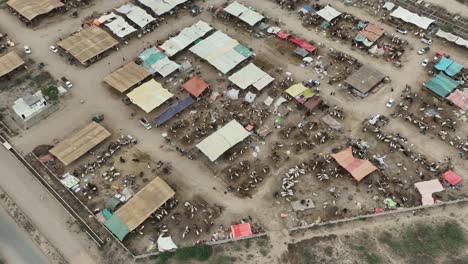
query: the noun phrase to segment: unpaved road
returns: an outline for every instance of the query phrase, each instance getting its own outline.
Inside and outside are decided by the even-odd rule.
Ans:
[[[9,214],[0,205],[0,258],[3,258],[7,263],[24,264],[28,264],[32,263],[39,264],[47,264],[48,260],[30,239],[26,233],[18,227]]]
[[[60,250],[69,263],[75,263],[79,264],[86,263],[101,263],[96,256],[98,255],[94,246],[84,233],[79,231],[75,224],[71,229],[70,226],[71,217],[67,213],[45,190],[21,164],[14,159],[6,149],[0,146],[0,168],[2,168],[2,174],[0,178],[0,187],[4,189],[34,224],[49,240],[54,245]],[[3,240],[3,233],[4,224],[0,225],[0,244]],[[28,263],[42,263],[33,261]],[[0,217],[0,223],[4,222]]]

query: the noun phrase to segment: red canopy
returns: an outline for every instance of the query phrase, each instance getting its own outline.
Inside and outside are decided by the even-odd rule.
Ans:
[[[210,85],[203,80],[197,75],[194,76],[194,77],[182,85],[182,88],[186,90],[188,92],[193,96],[195,97],[199,97],[209,86]]]
[[[252,233],[250,223],[241,223],[243,224],[233,225],[232,224],[231,229],[233,236],[233,238],[239,238],[243,237],[252,236]]]
[[[322,99],[318,96],[313,96],[315,97],[311,98],[304,103],[304,105],[308,110],[312,110],[316,108],[322,101]]]
[[[291,35],[286,33],[285,33],[281,31],[277,33],[276,36],[281,39],[286,39]]]
[[[310,52],[311,52],[317,49],[317,47],[313,45],[302,39],[294,38],[296,37],[292,37],[288,40],[291,42],[297,45]]]
[[[441,177],[444,180],[448,182],[452,186],[457,184],[461,182],[462,180],[462,178],[451,170],[448,170],[448,171],[442,174]]]

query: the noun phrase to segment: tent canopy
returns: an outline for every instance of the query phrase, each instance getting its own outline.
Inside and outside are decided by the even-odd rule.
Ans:
[[[54,147],[49,152],[56,157],[66,166],[67,166],[85,154],[90,150],[106,139],[111,136],[111,133],[102,126],[96,122],[92,122],[77,132],[68,137]]]
[[[174,95],[167,90],[163,88],[161,84],[152,79],[151,80],[139,86],[129,93],[127,95],[133,103],[137,104],[141,108],[147,113],[149,113],[153,110],[172,97]]]
[[[327,21],[330,22],[337,17],[341,15],[342,14],[330,6],[328,5],[322,9],[316,12],[317,16],[318,15]]]
[[[290,40],[289,41],[295,44],[300,47],[309,52],[312,52],[316,50],[317,48],[317,47],[302,39],[297,38],[293,37],[292,37],[288,39]]]
[[[176,54],[184,49],[198,39],[204,36],[212,30],[212,27],[204,21],[199,21],[191,26],[184,29],[175,37],[173,37],[163,43],[159,48],[163,50],[165,54],[166,54],[170,57]]]
[[[251,26],[253,26],[262,20],[264,17],[260,14],[254,11],[235,1],[229,5],[225,8],[224,7],[224,11],[236,17],[237,17]]]
[[[22,58],[17,55],[14,51],[10,51],[9,53],[0,57],[0,77],[2,77],[7,74],[11,72],[21,66],[25,63]]]
[[[186,2],[188,0],[138,0],[138,2],[149,8],[158,16],[160,16],[170,11],[178,5],[179,5]]]
[[[197,75],[196,75],[188,81],[182,85],[182,88],[195,97],[199,97],[205,90],[209,88],[209,84],[207,83],[203,80]]]
[[[285,92],[291,96],[295,97],[301,94],[306,90],[309,89],[302,84],[303,83],[297,83],[299,84],[295,84],[289,87]]]
[[[242,141],[251,134],[245,130],[244,127],[235,120],[231,120],[231,121],[196,145],[211,161],[215,161],[218,158],[225,152],[235,145]]]
[[[115,215],[112,215],[108,220],[104,222],[104,226],[110,230],[121,242],[125,237],[130,231],[128,227],[122,220],[119,216]]]
[[[352,151],[352,147],[348,147],[348,148],[342,151],[335,154],[330,155],[335,159],[337,163],[348,171],[358,182],[377,169],[370,161],[358,159],[353,157]]]
[[[143,9],[142,8],[131,3],[127,3],[120,7],[115,9],[118,13],[124,14],[129,20],[136,24],[139,28],[143,28],[150,23],[156,20],[155,18],[150,15]]]
[[[245,237],[252,236],[251,226],[250,223],[244,223],[240,224],[234,225],[231,226],[232,236],[234,239],[239,238]]]
[[[123,223],[128,227],[128,230],[133,231],[137,227],[145,220],[156,210],[174,196],[175,193],[165,181],[158,177],[157,177],[145,186],[134,196],[114,213],[114,216],[118,216]]]
[[[415,186],[420,193],[422,197],[422,205],[430,205],[434,204],[434,200],[432,196],[433,193],[439,192],[444,190],[443,186],[441,184],[438,179],[433,179],[435,180],[432,180],[420,182],[415,183]]]
[[[451,185],[453,186],[458,184],[463,181],[462,180],[461,176],[460,176],[451,170],[449,170],[447,171],[441,175],[441,178],[446,181]]]
[[[220,31],[216,31],[215,33],[197,43],[197,44],[190,48],[190,51],[194,53],[198,56],[204,59],[224,74],[228,72],[243,61],[252,56],[252,52],[237,41]]]
[[[252,63],[249,64],[229,77],[228,79],[241,89],[245,89],[252,85],[258,90],[260,91],[275,79],[269,75],[265,72]]]
[[[91,26],[57,43],[58,46],[62,48],[69,53],[81,63],[84,64],[92,58],[99,55],[117,45],[118,45],[118,41],[111,37],[112,36],[102,29],[96,26]]]
[[[192,97],[188,96],[188,97],[169,106],[166,110],[156,117],[155,121],[158,126],[163,124],[169,120],[177,114],[184,110],[190,106],[194,103],[194,101]]]
[[[393,11],[390,15],[390,16],[395,17],[401,19],[406,22],[413,24],[423,29],[428,29],[428,28],[435,20],[425,17],[420,16],[417,14],[411,12],[406,9],[399,6],[398,8]]]
[[[468,110],[468,94],[459,90],[456,90],[450,94],[447,98],[449,100],[457,106],[463,110]]]
[[[122,93],[123,93],[138,83],[150,76],[150,73],[142,67],[138,65],[134,62],[131,62],[108,75],[104,78],[104,82],[105,82],[112,87]]]
[[[31,21],[38,16],[46,14],[65,5],[61,1],[57,0],[8,0],[7,5],[23,16],[25,18],[30,21]]]
[[[445,75],[444,73],[440,72],[440,73],[428,81],[428,82],[424,83],[424,86],[433,92],[440,96],[445,98],[446,97],[454,90],[459,86],[458,82]]]
[[[152,47],[145,50],[138,56],[143,62],[143,66],[146,70],[152,74],[157,73],[164,77],[169,75],[180,68],[180,65],[171,60],[160,50],[154,47]]]

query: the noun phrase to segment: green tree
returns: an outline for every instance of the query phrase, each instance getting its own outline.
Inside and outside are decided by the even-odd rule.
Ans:
[[[41,90],[42,93],[46,98],[47,99],[51,101],[56,101],[58,100],[59,92],[57,87],[55,86],[51,86],[43,88]]]

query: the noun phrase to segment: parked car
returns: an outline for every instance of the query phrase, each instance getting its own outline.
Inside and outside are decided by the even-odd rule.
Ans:
[[[387,101],[386,106],[387,108],[391,108],[394,104],[394,102],[395,102],[393,98],[391,98]]]
[[[58,49],[54,46],[50,46],[49,49],[51,51],[54,53],[58,53]]]
[[[192,7],[191,12],[191,16],[194,17],[199,15],[202,11],[202,9],[198,6],[196,5]]]
[[[31,54],[32,52],[32,51],[29,46],[24,46],[24,50],[26,54]]]
[[[141,124],[146,128],[144,129],[148,129],[148,130],[152,128],[151,124],[149,122],[146,118],[140,118],[139,120]]]
[[[432,40],[430,39],[424,38],[424,37],[420,39],[422,43],[429,45],[433,44],[432,43]]]
[[[429,59],[424,59],[422,63],[421,62],[421,66],[426,67],[428,65],[429,61]]]
[[[408,32],[408,30],[404,28],[400,27],[396,27],[396,31],[401,34],[406,35]]]
[[[73,85],[67,78],[63,77],[61,79],[67,88],[69,89],[73,87]]]
[[[126,105],[128,105],[132,104],[132,103],[131,99],[126,96],[122,98],[122,102]]]
[[[308,80],[305,84],[305,86],[310,88],[311,87],[315,86],[316,87],[320,86],[320,81],[318,80]]]
[[[427,47],[419,49],[417,53],[420,55],[426,54],[430,49],[430,47]]]

